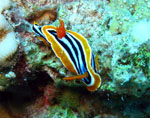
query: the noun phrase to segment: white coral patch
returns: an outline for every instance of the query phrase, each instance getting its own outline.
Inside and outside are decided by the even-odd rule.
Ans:
[[[5,18],[1,13],[0,15],[0,30],[3,29],[6,31],[6,30],[11,29],[10,25],[9,24]]]
[[[5,18],[1,13],[0,16],[0,31],[5,33],[0,35],[4,35],[0,37],[0,68],[3,67],[9,66],[11,62],[8,62],[12,60],[7,60],[16,52],[18,45],[18,44],[15,37],[15,33],[14,33],[12,28]],[[0,7],[1,5],[1,0],[0,2]],[[5,1],[9,2],[7,0]]]
[[[149,39],[150,39],[150,21],[148,21],[144,20],[146,21],[141,21],[135,24],[132,30],[132,34],[131,34],[133,37],[134,41],[138,43],[139,44],[141,44],[145,42]]]
[[[6,39],[3,39],[0,43],[0,66],[1,66],[6,63],[7,62],[5,62],[8,57],[13,55],[16,51],[18,46],[18,44],[15,38],[15,33],[13,32],[8,33],[5,37],[2,37]]]
[[[4,10],[2,9],[8,8],[10,5],[10,0],[0,0],[0,13]]]

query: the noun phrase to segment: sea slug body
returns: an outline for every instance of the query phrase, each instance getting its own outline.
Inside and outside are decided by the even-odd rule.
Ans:
[[[70,77],[66,77],[62,79],[66,80],[72,80],[81,79],[84,84],[89,91],[94,91],[98,89],[100,87],[101,83],[101,78],[99,74],[97,72],[98,66],[96,62],[97,61],[87,41],[83,36],[75,32],[69,30],[65,30],[64,23],[61,19],[60,21],[59,19],[60,25],[59,27],[55,27],[50,25],[39,26],[39,25],[35,23],[33,26],[33,30],[39,38],[41,40],[47,45],[51,46],[53,50],[56,55],[61,61],[66,68],[73,73],[77,74],[76,76]]]

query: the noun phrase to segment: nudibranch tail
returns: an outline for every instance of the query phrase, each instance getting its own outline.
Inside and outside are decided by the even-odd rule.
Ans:
[[[86,86],[87,89],[92,92],[98,90],[96,89],[100,88],[102,81],[101,83],[101,78],[97,73],[93,73],[94,83],[90,86]]]
[[[65,80],[78,80],[76,79],[80,80],[84,78],[87,78],[89,76],[88,72],[86,72],[82,75],[78,75],[70,77],[66,77],[62,79]]]
[[[60,26],[55,28],[57,29],[56,30],[58,38],[63,39],[61,38],[65,37],[66,33],[63,20],[60,20],[59,18]]]

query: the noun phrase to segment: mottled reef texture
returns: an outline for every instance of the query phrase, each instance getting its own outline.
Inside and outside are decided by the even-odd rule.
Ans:
[[[31,100],[32,105],[25,105],[26,101],[22,100],[25,103],[23,111],[27,111],[28,113],[26,117],[34,118],[65,117],[73,118],[80,117],[91,117],[100,118],[113,117],[111,118],[129,117],[134,118],[149,117],[150,106],[149,101],[146,100],[150,93],[150,14],[150,0],[25,0],[7,0],[4,2],[0,1],[0,28],[0,90],[5,99],[5,92],[11,93],[14,95],[20,94],[22,96],[17,98],[26,99],[24,98],[32,99],[28,96],[33,96],[33,101]],[[50,25],[59,26],[58,17],[64,21],[66,29],[80,33],[87,39],[94,53],[98,54],[100,69],[99,73],[102,78],[102,87],[95,93],[91,93],[87,91],[79,81],[75,81],[67,82],[62,80],[63,77],[73,75],[67,70],[66,70],[60,61],[55,55],[50,47],[45,46],[42,41],[39,40],[32,31],[32,25],[34,20],[41,25],[50,24]],[[13,117],[20,117],[19,114],[8,114],[6,112],[6,118]],[[20,89],[20,85],[22,89],[18,94],[17,89]],[[11,111],[13,107],[8,105],[8,107]],[[117,106],[116,101],[120,101]],[[2,114],[5,114],[6,109]],[[10,36],[6,37],[8,33]],[[29,89],[29,95],[27,92]],[[31,95],[35,92],[35,95]],[[0,107],[1,110],[4,107]],[[135,110],[131,110],[132,107]]]

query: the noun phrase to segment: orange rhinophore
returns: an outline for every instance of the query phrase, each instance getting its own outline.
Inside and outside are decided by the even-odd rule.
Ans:
[[[58,38],[63,39],[61,38],[65,37],[66,33],[64,25],[64,22],[63,21],[59,19],[60,25],[59,27],[56,27],[56,30]]]

